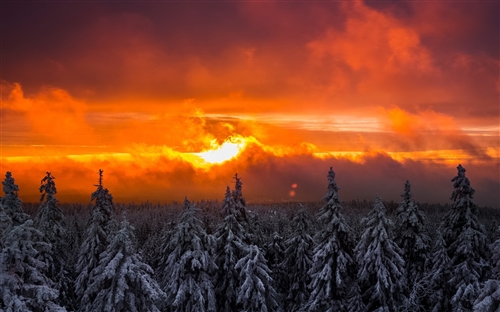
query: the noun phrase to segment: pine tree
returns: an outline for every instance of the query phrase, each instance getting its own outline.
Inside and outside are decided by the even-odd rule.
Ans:
[[[357,281],[354,281],[354,283],[350,290],[348,297],[349,298],[347,307],[346,311],[353,312],[365,312],[366,310],[366,306],[363,301],[363,299],[361,295],[361,291]]]
[[[43,250],[50,249],[50,245],[37,239],[43,235],[34,228],[32,220],[28,219],[23,224],[15,225],[6,232],[3,238],[3,243],[4,247],[0,254],[0,310],[13,312],[22,311],[66,311],[64,308],[58,305],[58,291],[53,288],[53,283],[44,273],[46,270],[46,263],[37,259],[39,250]]]
[[[218,269],[215,276],[215,287],[218,307],[218,311],[234,311],[239,309],[237,302],[237,288],[240,284],[239,276],[239,272],[236,268],[237,262],[245,256],[249,251],[249,246],[246,242],[245,238],[246,234],[244,228],[237,219],[238,212],[229,187],[227,187],[224,199],[222,205],[222,211],[223,219],[216,230],[215,237],[216,241],[215,260]]]
[[[474,302],[473,311],[478,312],[493,312],[500,311],[500,281],[497,279],[489,279],[485,284],[481,290],[478,297]]]
[[[308,286],[311,280],[308,272],[312,266],[312,253],[314,246],[314,242],[308,231],[310,226],[309,217],[306,210],[302,207],[293,220],[293,227],[294,231],[291,235],[285,242],[285,256],[282,265],[285,275],[286,284],[288,286],[285,292],[285,311],[297,311],[306,305],[309,295]]]
[[[492,254],[492,260],[493,264],[492,273],[492,277],[496,278],[496,279],[500,280],[500,235],[499,237],[491,246]],[[500,234],[500,228],[499,226],[497,232]]]
[[[158,242],[155,242],[159,245],[157,251],[151,251],[148,253],[152,253],[151,258],[151,265],[155,271],[155,276],[156,280],[161,281],[168,279],[165,275],[170,273],[166,270],[166,266],[168,258],[173,251],[176,246],[171,244],[171,240],[175,232],[176,223],[174,222],[173,217],[164,227],[162,231]],[[150,242],[150,244],[155,244],[154,240]]]
[[[472,199],[475,192],[465,174],[466,170],[460,164],[457,168],[459,174],[451,180],[454,182],[454,189],[451,199],[453,202],[451,210],[447,212],[442,221],[441,227],[450,259],[452,275],[447,287],[452,291],[451,303],[454,310],[472,310],[474,302],[478,295],[481,283],[484,279],[489,268],[488,260],[489,248],[486,242],[486,238],[484,226],[479,223],[477,215],[477,206]]]
[[[239,272],[241,283],[237,290],[237,302],[243,311],[253,312],[254,311],[275,311],[278,307],[277,299],[277,294],[273,286],[273,281],[270,275],[271,271],[268,267],[266,260],[258,247],[252,244],[247,255],[238,261],[235,267]]]
[[[22,225],[26,220],[30,219],[28,215],[24,213],[22,206],[22,202],[18,196],[19,188],[14,179],[11,172],[6,172],[6,179],[2,182],[3,186],[4,197],[0,198],[0,202],[3,206],[7,214],[10,218],[13,226]]]
[[[99,210],[103,216],[102,224],[102,228],[108,233],[106,234],[111,234],[114,230],[115,225],[112,216],[114,208],[113,198],[108,189],[103,187],[103,170],[99,169],[99,183],[96,185],[97,189],[91,195],[91,201],[95,201],[94,205],[93,210]]]
[[[485,311],[500,311],[500,237],[491,245],[492,255],[492,263],[493,265],[491,278],[486,281],[479,294],[479,295],[474,304],[474,311],[480,312]],[[498,229],[498,233],[500,233],[500,226]]]
[[[2,245],[3,237],[6,230],[12,226],[12,222],[10,217],[6,212],[3,206],[0,201],[0,249],[1,251]]]
[[[114,208],[112,197],[108,190],[102,185],[103,171],[99,169],[99,183],[96,191],[92,193],[91,200],[95,202],[92,210],[92,214],[85,232],[85,237],[80,249],[76,269],[78,276],[75,283],[75,291],[79,299],[81,299],[90,283],[89,279],[92,271],[98,266],[100,259],[100,255],[108,246],[114,224],[111,215]]]
[[[285,274],[287,273],[282,265],[285,255],[285,249],[283,239],[277,232],[273,232],[272,241],[267,244],[265,252],[265,257],[267,261],[268,266],[271,271],[271,276],[274,282],[274,288],[280,296],[285,290],[286,286],[284,279]],[[281,306],[281,297],[276,299],[279,300]]]
[[[35,218],[35,226],[43,233],[45,237],[50,243],[54,243],[64,238],[65,234],[65,229],[63,223],[64,217],[62,211],[57,205],[58,201],[55,196],[57,192],[54,180],[55,179],[50,172],[47,172],[45,177],[41,180],[40,193],[41,191],[40,206],[37,215]]]
[[[170,242],[172,251],[168,257],[163,274],[164,279],[160,281],[160,285],[165,292],[167,297],[166,302],[167,307],[172,311],[216,311],[216,304],[214,288],[212,281],[212,276],[217,267],[210,252],[211,246],[211,241],[203,228],[203,224],[198,215],[199,209],[192,205],[186,197],[183,211]]]
[[[243,223],[248,223],[248,219],[246,211],[246,201],[242,193],[242,188],[243,184],[238,176],[237,172],[234,177],[235,181],[235,188],[232,192],[232,195],[237,213],[237,218],[240,223],[245,222]]]
[[[309,272],[312,280],[310,284],[310,296],[307,308],[308,311],[330,311],[345,310],[347,302],[347,295],[350,291],[350,287],[355,278],[356,270],[356,265],[353,252],[355,242],[353,232],[342,216],[341,212],[342,206],[340,198],[337,193],[339,189],[335,181],[335,174],[331,167],[327,175],[328,181],[328,191],[323,200],[327,202],[321,209],[318,216],[318,221],[324,225],[322,230],[315,236],[316,246],[313,253],[313,264]]]
[[[426,265],[429,260],[430,244],[430,237],[425,226],[425,217],[412,198],[410,181],[406,181],[403,195],[403,201],[398,205],[395,232],[395,241],[402,250],[406,266],[406,278],[409,290],[407,299],[406,308],[414,311],[419,309],[421,305],[420,301],[424,296],[423,292],[425,289],[422,284],[424,280]]]
[[[427,283],[429,291],[427,300],[428,310],[433,312],[446,311],[450,310],[449,301],[449,291],[447,288],[447,284],[451,276],[450,259],[448,255],[445,242],[440,231],[437,231],[433,252],[430,263],[430,270],[427,277]]]
[[[165,294],[152,277],[153,271],[151,267],[143,263],[140,257],[136,252],[132,242],[135,240],[134,229],[126,219],[124,215],[120,230],[116,234],[106,249],[101,255],[101,259],[98,266],[92,272],[91,282],[86,290],[81,303],[81,311],[123,312],[128,311],[134,311],[138,312],[145,311],[158,312],[157,302],[164,298]]]
[[[379,196],[377,196],[373,208],[369,213],[367,218],[363,218],[361,222],[365,229],[359,242],[356,248],[357,261],[359,265],[358,278],[360,285],[362,295],[368,311],[398,311],[404,300],[405,270],[405,263],[402,255],[402,251],[392,239],[391,234],[392,222],[386,217],[386,209]]]
[[[403,200],[400,204],[397,210],[397,216],[395,232],[395,241],[403,251],[406,265],[407,279],[409,285],[412,285],[415,281],[423,276],[425,269],[426,262],[428,261],[430,248],[430,237],[425,226],[425,217],[423,213],[412,199],[411,188],[409,181],[406,181],[404,193],[402,194]]]
[[[35,226],[43,235],[43,240],[52,246],[49,252],[43,252],[39,254],[38,258],[47,264],[47,269],[46,276],[56,283],[55,288],[59,290],[60,296],[59,300],[65,306],[74,308],[73,301],[75,300],[73,292],[73,283],[69,277],[70,274],[67,267],[67,246],[65,245],[66,235],[66,231],[63,224],[64,218],[62,211],[57,205],[58,200],[54,197],[57,192],[54,179],[50,172],[47,172],[45,177],[41,180],[40,193],[41,191],[40,206],[35,221]]]

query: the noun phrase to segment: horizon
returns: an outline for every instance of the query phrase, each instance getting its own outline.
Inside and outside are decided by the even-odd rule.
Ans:
[[[475,191],[474,201],[481,207],[500,208],[500,31],[499,2],[379,2],[358,0],[330,2],[277,2],[273,1],[197,2],[1,2],[1,40],[0,175],[11,170],[25,202],[38,202],[40,181],[48,170],[54,174],[60,203],[86,202],[93,190],[99,168],[104,170],[104,184],[118,202],[165,202],[223,198],[226,185],[232,186],[235,172],[242,176],[244,197],[251,202],[320,201],[326,191],[328,168],[333,167],[343,200],[373,200],[378,193],[384,201],[398,202],[406,180],[410,181],[416,202],[448,204],[458,163],[463,165]]]

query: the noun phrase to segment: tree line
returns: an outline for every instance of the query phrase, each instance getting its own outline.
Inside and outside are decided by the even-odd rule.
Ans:
[[[356,228],[345,218],[334,171],[331,167],[327,175],[327,192],[323,199],[323,204],[314,216],[305,203],[284,218],[271,209],[262,214],[252,211],[244,198],[241,178],[236,173],[234,189],[227,187],[222,202],[208,205],[217,209],[203,209],[203,203],[195,204],[185,198],[181,211],[161,220],[162,228],[158,230],[151,224],[135,229],[128,220],[126,212],[118,209],[109,190],[104,187],[102,169],[91,199],[90,215],[83,227],[80,214],[69,223],[56,198],[55,179],[49,171],[41,181],[40,190],[41,196],[37,211],[33,217],[24,211],[12,173],[8,171],[2,184],[4,195],[0,200],[0,311],[308,311],[497,311],[500,307],[500,230],[489,235],[478,217],[478,207],[473,200],[474,193],[464,167],[459,164],[457,174],[453,179],[452,203],[442,217],[437,228],[431,231],[424,213],[412,196],[410,183],[406,181],[401,201],[392,216],[380,197],[376,196],[367,215],[356,222]],[[147,214],[147,206],[140,213]]]

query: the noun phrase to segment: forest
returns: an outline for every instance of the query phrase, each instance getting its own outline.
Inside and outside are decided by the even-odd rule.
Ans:
[[[474,191],[462,165],[458,165],[456,176],[450,173],[450,204],[420,203],[413,198],[410,181],[401,186],[401,202],[385,202],[377,194],[372,201],[341,201],[333,167],[327,173],[325,183],[326,194],[316,202],[246,203],[242,178],[235,173],[233,187],[220,192],[222,200],[189,201],[186,197],[183,203],[114,203],[111,191],[105,187],[103,170],[99,170],[98,182],[89,204],[57,202],[55,177],[48,171],[41,181],[39,203],[23,203],[12,173],[6,172],[0,204],[0,311],[234,311],[500,311],[500,210],[478,206],[474,201]]]

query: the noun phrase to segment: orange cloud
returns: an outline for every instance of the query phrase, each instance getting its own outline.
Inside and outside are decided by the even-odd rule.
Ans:
[[[96,141],[93,130],[86,122],[85,115],[87,108],[85,103],[73,98],[67,91],[56,88],[44,88],[39,93],[32,96],[25,96],[20,84],[16,83],[10,85],[3,83],[1,88],[7,91],[2,96],[2,102],[4,109],[13,111],[22,114],[25,124],[26,122],[30,132],[42,138],[39,144],[74,144],[76,140],[80,144],[91,144]],[[17,125],[8,123],[3,129],[3,131],[12,132],[16,131]]]
[[[497,168],[500,148],[498,120],[499,116],[498,41],[498,3],[414,3],[353,1],[303,3],[249,2],[185,5],[171,2],[133,3],[116,11],[112,3],[81,3],[72,15],[65,15],[65,10],[48,10],[52,4],[44,4],[36,18],[20,27],[14,27],[27,13],[10,3],[6,23],[14,31],[5,34],[2,55],[2,77],[10,83],[2,83],[2,170],[13,170],[25,189],[37,190],[37,182],[48,169],[59,178],[63,198],[88,198],[98,167],[105,169],[110,188],[120,200],[166,199],[193,194],[199,198],[212,198],[231,183],[231,177],[236,171],[247,177],[248,196],[256,200],[289,199],[290,185],[297,183],[294,200],[316,199],[322,196],[324,173],[321,167],[329,168],[332,162],[346,175],[347,197],[358,195],[373,197],[371,184],[349,176],[369,176],[388,183],[385,193],[388,197],[399,179],[414,178],[423,183],[436,170],[448,170],[461,160],[485,176],[476,178],[494,195],[499,180],[484,168]],[[216,154],[227,149],[237,154],[224,163],[204,164],[200,153]],[[442,200],[438,192],[424,186],[434,200]],[[78,17],[76,23],[67,23],[69,16]],[[442,173],[439,177],[447,180],[449,175]]]
[[[381,109],[387,117],[387,127],[397,135],[400,146],[405,146],[403,150],[418,150],[422,151],[429,150],[457,150],[457,154],[464,153],[479,159],[487,159],[492,158],[487,148],[499,148],[499,145],[487,140],[482,140],[481,136],[473,136],[466,134],[462,128],[457,123],[453,117],[428,110],[413,114],[407,112],[399,108],[395,108],[388,110]]]
[[[243,179],[245,197],[252,202],[290,200],[290,190],[295,192],[293,199],[299,201],[320,200],[326,190],[326,170],[332,165],[337,173],[338,182],[342,189],[341,197],[345,200],[358,199],[372,199],[377,192],[387,200],[398,200],[405,179],[411,180],[416,199],[423,202],[448,202],[452,187],[449,179],[454,175],[456,164],[442,164],[414,160],[396,161],[386,153],[370,153],[361,157],[361,161],[354,161],[344,158],[327,157],[319,158],[309,154],[274,155],[257,145],[251,145],[240,153],[237,157],[226,162],[203,168],[199,168],[176,152],[164,148],[156,155],[136,152],[125,155],[112,155],[69,157],[47,157],[39,160],[29,159],[22,161],[3,159],[3,169],[12,171],[21,190],[20,195],[24,201],[38,201],[38,185],[46,170],[50,170],[56,178],[59,199],[64,202],[73,201],[88,202],[96,180],[98,168],[104,169],[105,186],[109,188],[117,201],[122,202],[158,201],[162,202],[179,201],[186,195],[193,200],[210,199],[221,199],[226,185],[232,186],[232,177],[236,171]],[[499,181],[490,164],[463,163],[477,193],[476,200],[481,205],[497,206],[499,193],[494,191],[500,187]],[[300,187],[289,189],[294,183]]]

